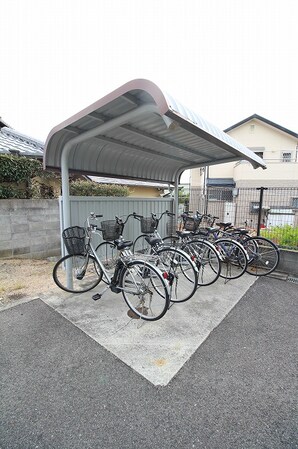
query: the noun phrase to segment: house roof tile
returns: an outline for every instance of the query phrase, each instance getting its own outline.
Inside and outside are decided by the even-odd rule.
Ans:
[[[27,136],[11,128],[5,127],[0,128],[0,154],[13,154],[16,152],[20,155],[24,156],[37,157],[43,158],[44,146],[42,142]]]

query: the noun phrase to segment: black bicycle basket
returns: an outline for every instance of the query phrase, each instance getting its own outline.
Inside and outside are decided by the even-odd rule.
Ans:
[[[146,218],[142,217],[140,221],[141,223],[141,232],[144,233],[155,233],[153,232],[157,229],[158,221],[151,217],[150,218]]]
[[[66,228],[62,233],[63,240],[66,248],[69,255],[76,255],[81,254],[85,252],[85,241],[86,233],[85,228],[77,226],[73,226],[73,227]]]
[[[107,220],[102,222],[101,223],[101,227],[102,235],[104,240],[111,241],[115,240],[119,238],[121,234],[121,226],[114,220]]]
[[[188,231],[192,231],[192,232],[196,231],[199,225],[199,221],[197,220],[193,217],[187,217],[184,222],[184,230]]]

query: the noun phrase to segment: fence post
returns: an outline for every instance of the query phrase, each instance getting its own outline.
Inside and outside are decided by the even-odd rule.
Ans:
[[[263,191],[268,189],[264,187],[258,187],[260,188],[256,188],[256,190],[260,190],[259,206],[258,217],[257,232],[257,236],[261,235],[260,234],[261,219],[263,203]]]

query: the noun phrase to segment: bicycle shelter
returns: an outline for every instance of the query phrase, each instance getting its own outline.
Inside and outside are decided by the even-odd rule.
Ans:
[[[175,185],[175,208],[177,212],[179,179],[184,170],[246,159],[256,168],[266,168],[264,161],[253,152],[180,103],[149,80],[137,79],[125,84],[58,125],[51,130],[46,140],[44,156],[44,168],[61,170],[62,179],[63,217],[64,228],[70,226],[69,186],[69,171],[83,174],[168,183]]]

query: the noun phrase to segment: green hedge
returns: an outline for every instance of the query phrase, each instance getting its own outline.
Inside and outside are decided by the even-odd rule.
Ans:
[[[27,198],[27,192],[16,188],[11,186],[0,185],[0,199],[8,199],[12,198],[21,199]]]
[[[60,175],[49,171],[44,171],[42,164],[39,160],[5,154],[0,156],[0,199],[17,198],[53,198],[54,196],[52,189],[45,181],[52,178],[60,179]],[[100,184],[90,181],[76,180],[78,181],[70,181],[70,194],[76,196],[103,196],[124,197],[128,196],[130,192],[128,187],[118,185]],[[19,183],[25,183],[25,189],[18,188]],[[40,178],[39,182],[35,178]]]
[[[42,163],[36,159],[32,159],[24,157],[15,157],[17,156],[2,154],[4,155],[0,155],[0,182],[18,182],[27,181],[36,176],[40,175],[42,171]]]
[[[100,184],[95,182],[89,181],[78,180],[70,183],[70,195],[77,196],[107,196],[120,197],[124,197],[128,196],[130,192],[128,188],[124,186],[118,185]]]

